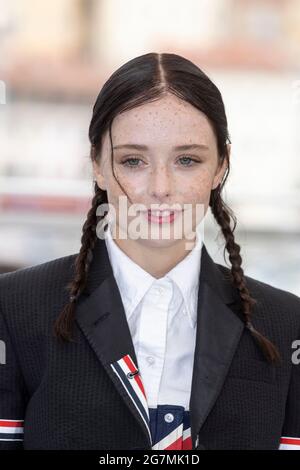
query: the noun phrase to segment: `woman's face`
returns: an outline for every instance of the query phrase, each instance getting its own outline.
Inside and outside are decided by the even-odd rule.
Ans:
[[[136,241],[153,246],[166,246],[186,237],[187,232],[183,225],[194,232],[195,228],[205,215],[209,204],[211,190],[217,187],[221,181],[226,170],[226,160],[221,164],[218,159],[217,144],[213,129],[207,117],[195,107],[173,95],[169,94],[158,100],[147,103],[118,115],[114,120],[111,129],[115,175],[121,186],[119,186],[113,175],[111,165],[111,147],[108,130],[103,138],[101,154],[93,165],[95,177],[100,188],[107,191],[108,202],[114,206],[116,213],[116,226],[126,234],[131,221],[138,216],[144,233],[147,226],[147,237]],[[121,187],[123,187],[129,198],[127,208],[136,203],[142,204],[139,211],[127,215],[120,221],[119,212],[120,196],[126,196]],[[149,221],[147,209],[168,209],[177,209],[175,219],[168,217],[157,219],[153,216]],[[181,230],[182,236],[174,234]],[[168,235],[162,236],[163,229]]]

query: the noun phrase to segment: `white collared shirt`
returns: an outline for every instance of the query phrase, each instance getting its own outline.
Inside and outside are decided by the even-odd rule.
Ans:
[[[107,229],[105,240],[114,275],[120,292],[130,331],[149,407],[155,407],[160,404],[182,405],[188,411],[189,406],[196,335],[197,309],[202,240],[197,231],[197,243],[185,258],[181,261],[164,276],[157,279],[144,270],[121,250],[112,237],[110,229]]]

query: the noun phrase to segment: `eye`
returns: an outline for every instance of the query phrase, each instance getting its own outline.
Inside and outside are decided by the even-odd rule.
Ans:
[[[121,162],[122,165],[131,168],[136,168],[140,167],[139,162],[143,162],[140,158],[134,157],[130,157]],[[200,163],[199,161],[189,156],[183,156],[179,158],[180,163],[181,161],[181,166],[188,167],[193,166],[193,163]]]
[[[179,162],[180,161],[184,164],[181,166],[186,166],[184,167],[190,166],[194,166],[192,165],[188,164],[192,162],[197,163],[201,163],[195,159],[192,158],[188,156],[184,156],[179,158]]]
[[[125,166],[127,166],[132,168],[136,168],[139,166],[135,163],[139,163],[137,162],[142,161],[138,158],[137,158],[131,157],[133,158],[128,158],[120,163]],[[134,162],[133,163],[133,164],[130,163]]]

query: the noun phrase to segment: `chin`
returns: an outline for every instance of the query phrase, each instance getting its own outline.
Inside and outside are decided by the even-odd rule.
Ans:
[[[141,239],[135,240],[139,243],[150,248],[164,248],[173,246],[183,242],[183,240],[181,239],[169,238],[171,239],[145,239],[139,238]]]

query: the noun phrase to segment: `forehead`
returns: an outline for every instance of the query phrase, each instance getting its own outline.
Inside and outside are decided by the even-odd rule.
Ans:
[[[137,143],[148,145],[150,147],[164,143],[178,145],[187,143],[204,143],[208,145],[212,144],[214,140],[214,135],[212,127],[206,115],[189,103],[173,95],[169,94],[155,101],[146,103],[140,106],[117,115],[112,126],[112,136],[114,144]]]

